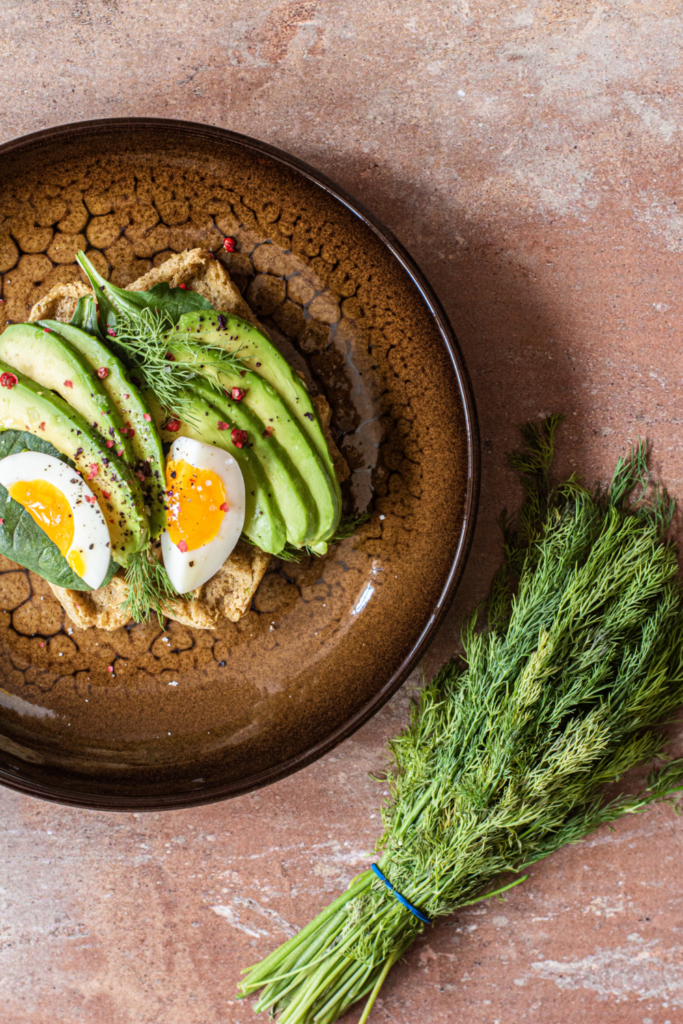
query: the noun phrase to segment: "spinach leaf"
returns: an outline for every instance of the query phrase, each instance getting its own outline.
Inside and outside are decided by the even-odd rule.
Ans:
[[[178,287],[171,289],[168,282],[161,282],[146,292],[132,292],[128,294],[144,296],[149,300],[145,304],[150,308],[166,313],[175,325],[183,314],[205,309],[213,310],[211,303],[196,292]]]
[[[47,441],[31,433],[23,431],[8,429],[0,432],[0,459],[24,451],[33,451],[52,456],[73,467],[74,463]]]
[[[100,275],[83,253],[79,251],[77,261],[86,274],[94,292],[99,310],[98,322],[100,335],[106,339],[107,328],[116,329],[117,313],[124,313],[133,318],[142,310],[147,308],[164,314],[174,326],[184,313],[213,308],[209,302],[194,291],[177,287],[172,289],[166,281],[158,284],[148,291],[130,291],[112,284]]]
[[[11,499],[6,489],[0,484],[0,552],[10,559],[36,573],[49,582],[64,588],[83,591],[92,590],[71,568],[54,543],[33,519],[28,511],[19,503]],[[13,430],[0,431],[0,459],[27,450],[50,455],[71,466],[72,462],[48,442],[28,432]],[[118,568],[118,564],[110,558],[110,565],[103,586],[109,582]]]
[[[88,295],[80,298],[70,324],[83,330],[92,335],[99,336],[96,305],[93,297]]]

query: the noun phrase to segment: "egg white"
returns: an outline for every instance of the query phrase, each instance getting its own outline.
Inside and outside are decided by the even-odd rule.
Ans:
[[[74,534],[71,546],[65,557],[72,552],[79,552],[86,570],[81,577],[93,590],[100,587],[106,576],[110,561],[110,538],[107,524],[96,500],[90,504],[84,499],[96,497],[76,471],[63,462],[54,457],[36,452],[26,451],[8,456],[0,461],[0,482],[7,490],[18,482],[31,482],[37,480],[46,480],[62,492],[69,504],[74,526]]]
[[[168,458],[175,461],[184,461],[198,470],[211,470],[222,480],[229,512],[225,513],[218,533],[214,539],[191,551],[181,552],[171,540],[167,530],[162,535],[161,540],[164,565],[171,581],[178,593],[187,593],[199,587],[213,577],[228,558],[238,541],[243,528],[245,515],[245,491],[243,478],[238,463],[228,452],[212,445],[180,436],[172,445]]]

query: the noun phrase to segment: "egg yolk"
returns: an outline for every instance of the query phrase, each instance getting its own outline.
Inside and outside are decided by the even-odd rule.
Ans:
[[[67,555],[73,541],[74,533],[74,523],[71,507],[64,493],[53,484],[44,480],[34,480],[32,481],[19,481],[11,485],[9,489],[10,497],[24,506],[34,520],[55,544],[63,556]],[[83,574],[72,565],[79,576]]]
[[[78,576],[83,577],[86,570],[86,565],[81,552],[77,550],[73,550],[68,553],[67,560],[71,568]]]
[[[212,541],[218,535],[227,507],[225,490],[221,478],[211,470],[198,469],[183,460],[168,460],[166,468],[168,499],[167,528],[171,541],[183,551],[192,551]]]

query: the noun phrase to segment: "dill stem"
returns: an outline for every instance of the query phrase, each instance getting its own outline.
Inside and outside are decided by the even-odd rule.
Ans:
[[[367,975],[373,972],[375,966],[356,962],[357,966],[351,971],[347,980],[343,986],[337,989],[331,997],[321,1008],[316,1011],[314,1020],[321,1021],[325,1019],[325,1015],[329,1015],[331,1011],[336,1011],[337,1006],[343,1003],[346,995],[358,985],[359,980],[361,980],[361,986]],[[336,1016],[336,1012],[330,1019],[334,1020]],[[350,965],[355,961],[349,961]]]
[[[358,1024],[366,1024],[370,1013],[379,993],[390,970],[393,965],[404,951],[402,948],[399,948],[387,959],[367,1001]]]
[[[459,904],[458,909],[478,903],[491,898],[497,897],[528,880],[529,875],[523,875],[510,883],[495,890],[486,893],[476,898]]]
[[[281,1024],[288,1024],[291,1020],[304,1019],[308,1011],[312,1009],[313,1005],[318,997],[322,988],[334,983],[338,977],[353,961],[342,957],[336,965],[332,965],[324,963],[319,966],[306,981],[299,994],[286,1008],[280,1018]]]
[[[304,971],[308,971],[313,967],[323,962],[328,954],[327,947],[319,960],[314,959],[320,947],[329,945],[330,940],[334,941],[346,923],[346,915],[338,910],[333,919],[320,929],[320,933],[313,942],[311,946],[306,946],[303,953],[299,953],[294,949],[288,960],[294,959],[293,966],[289,965],[286,960],[283,966],[290,967],[287,971],[269,979],[268,984],[268,990],[259,1001],[258,1006],[259,1011],[267,1009],[299,983],[299,975]],[[290,979],[289,985],[281,989],[277,983]],[[258,984],[254,985],[250,980],[252,987],[258,987]]]
[[[244,968],[241,972],[250,974],[248,981],[241,982],[240,989],[241,995],[247,995],[251,991],[260,987],[259,979],[263,976],[269,974],[272,967],[286,959],[289,953],[305,942],[312,933],[317,932],[322,924],[328,921],[351,900],[362,893],[370,884],[372,873],[368,871],[362,873],[353,880],[347,890],[295,935],[262,961],[251,967]]]

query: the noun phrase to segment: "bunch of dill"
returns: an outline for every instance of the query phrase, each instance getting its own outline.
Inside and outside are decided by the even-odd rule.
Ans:
[[[381,869],[398,892],[432,919],[492,895],[491,882],[505,872],[519,872],[564,845],[581,839],[598,826],[668,797],[683,781],[683,762],[671,762],[650,776],[645,792],[608,797],[604,789],[633,767],[660,755],[664,740],[657,725],[683,702],[683,614],[675,548],[663,540],[674,504],[658,490],[646,501],[646,448],[640,443],[627,462],[620,460],[609,490],[590,493],[574,477],[551,490],[548,474],[559,416],[523,430],[527,448],[512,460],[525,482],[526,499],[515,528],[505,521],[505,564],[493,582],[486,628],[478,629],[476,613],[463,632],[464,659],[446,664],[422,694],[408,729],[389,744],[394,763],[389,775],[392,798],[383,812],[384,833],[378,843]],[[247,972],[240,995],[264,989],[255,1008],[279,1015],[280,1024],[331,1024],[361,997],[369,996],[360,1024],[364,1022],[390,968],[424,927],[369,870],[354,879],[349,889],[296,936]],[[636,502],[630,496],[639,483],[643,492]],[[525,880],[518,877],[496,893]]]

